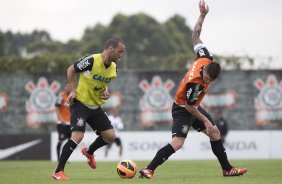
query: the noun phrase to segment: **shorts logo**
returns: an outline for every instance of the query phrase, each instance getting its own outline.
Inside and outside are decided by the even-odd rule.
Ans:
[[[84,126],[84,119],[82,118],[78,118],[77,121],[77,126],[81,126],[80,127]]]
[[[183,125],[182,132],[182,133],[187,134],[189,130],[189,126],[187,125]]]

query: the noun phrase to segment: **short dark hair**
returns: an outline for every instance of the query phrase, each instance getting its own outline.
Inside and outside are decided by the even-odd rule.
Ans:
[[[111,39],[107,40],[105,47],[106,49],[112,46],[113,48],[117,48],[119,43],[121,43],[125,45],[125,42],[121,39],[117,37],[113,37],[115,38],[109,38]]]
[[[218,77],[221,71],[221,67],[219,63],[215,62],[213,62],[207,65],[206,66],[205,68],[208,75],[214,80]]]

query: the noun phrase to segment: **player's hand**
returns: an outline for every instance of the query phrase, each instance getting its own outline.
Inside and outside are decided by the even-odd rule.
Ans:
[[[200,0],[199,4],[199,8],[201,15],[205,15],[209,12],[209,8],[208,5],[203,1],[205,0]]]
[[[68,107],[71,105],[65,102],[64,104],[63,102],[63,106]]]
[[[212,125],[212,124],[207,118],[207,121],[204,121],[205,127],[206,125],[206,130],[208,135],[216,130],[216,127]]]
[[[109,99],[110,95],[109,91],[108,90],[107,85],[104,90],[101,94],[101,99],[105,100]]]
[[[69,96],[67,97],[66,102],[67,104],[72,105],[73,103],[73,101],[76,96],[76,92],[75,91],[71,91],[73,92],[70,92]]]

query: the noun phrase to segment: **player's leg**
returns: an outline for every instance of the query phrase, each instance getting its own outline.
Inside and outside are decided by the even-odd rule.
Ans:
[[[115,140],[116,144],[119,148],[119,156],[121,157],[123,152],[123,148],[122,143],[120,137],[117,137]]]
[[[62,124],[57,124],[58,137],[57,150],[57,155],[58,161],[59,161],[61,150],[61,149],[63,142],[71,137],[70,125]]]
[[[96,139],[89,147],[87,151],[87,153],[91,155],[98,149],[108,144],[113,142],[115,139],[115,133],[113,128],[106,130],[99,133],[100,134]]]
[[[111,146],[111,144],[107,144],[109,145],[106,145],[105,150],[105,155],[103,156],[107,157],[108,156],[108,152]]]
[[[221,140],[224,145],[225,142],[225,136],[221,135]]]
[[[52,176],[53,179],[60,180],[66,180],[67,178],[64,173],[64,171],[65,165],[73,151],[81,141],[83,139],[84,135],[87,117],[89,116],[89,112],[82,104],[75,101],[73,105],[71,107],[71,128],[72,134],[71,132],[71,137],[66,143],[63,147],[59,162],[56,169],[54,174]]]
[[[87,148],[88,147],[83,147],[81,151],[85,155],[88,160],[88,164],[92,169],[96,169],[96,161],[94,157],[94,152],[98,149],[110,143],[107,141],[112,142],[112,137],[116,135],[114,135],[114,130],[112,129],[110,129],[99,133],[100,134],[91,145]]]
[[[119,156],[121,157],[123,152],[123,148],[122,143],[119,147]]]
[[[153,177],[153,174],[157,167],[164,163],[169,157],[182,147],[183,143],[184,145],[185,138],[181,137],[173,137],[170,143],[158,150],[155,156],[151,162],[144,168],[139,172],[141,178],[144,177],[150,179]]]
[[[190,126],[188,123],[190,121],[190,117],[185,108],[179,106],[174,103],[172,110],[173,121],[172,130],[172,139],[170,143],[163,147],[159,150],[158,151],[152,161],[144,168],[139,172],[141,178],[146,178],[150,179],[153,178],[153,174],[155,170],[158,166],[162,164],[173,154],[182,147],[187,136]]]
[[[108,117],[102,108],[101,107],[97,109],[93,111],[93,112],[88,123],[93,130],[95,131],[98,136],[94,142],[90,145],[87,152],[90,154],[92,154],[98,149],[110,143],[112,143],[115,141],[116,135],[115,137],[115,132],[111,123]]]
[[[206,128],[203,122],[196,120],[193,124],[193,128],[199,132],[202,132],[209,136],[210,140],[211,147],[213,152],[218,159],[223,170],[230,170],[232,167],[229,162],[227,158],[227,155],[221,141],[220,134],[219,130],[217,128],[214,124],[213,120],[210,114],[203,109],[203,108],[199,106],[198,109],[204,116],[208,118],[211,123],[216,127],[214,132],[210,132],[210,134],[207,134]]]
[[[66,124],[68,125],[64,125],[64,131],[65,139],[70,139],[71,137],[71,133],[70,124]]]
[[[63,141],[58,140],[57,146],[56,147],[57,155],[57,159],[59,162],[61,148],[62,142]]]
[[[58,142],[56,148],[57,153],[57,157],[58,161],[59,161],[61,149],[61,147],[63,140],[64,136],[62,130],[62,126],[64,125],[60,124],[57,124],[58,139]]]
[[[72,153],[77,146],[81,141],[83,137],[84,133],[85,132],[73,131],[72,134],[71,138],[67,141],[62,150],[61,156],[60,157],[59,162],[55,171],[55,172],[52,177],[54,179],[60,180],[60,178],[65,178],[63,176],[59,177],[55,177],[56,173],[60,173],[64,172],[65,165],[69,158]]]
[[[209,132],[211,133],[207,134],[206,130],[201,131],[206,134],[210,139],[211,147],[213,152],[216,156],[222,168],[223,172],[223,176],[239,176],[245,174],[248,170],[245,168],[241,169],[234,167],[229,163],[226,151],[225,150],[224,146],[221,139],[220,138],[220,133],[217,127],[216,127],[214,132]]]
[[[204,108],[199,107],[198,110],[205,116],[206,116],[215,127],[214,131],[207,134],[207,132],[204,123],[200,121],[196,120],[193,125],[193,128],[198,131],[202,131],[204,133],[210,138],[210,142],[212,150],[214,154],[217,158],[220,164],[224,175],[224,171],[227,171],[228,173],[233,169],[237,169],[230,164],[228,160],[227,154],[223,145],[221,138],[220,132],[214,123],[212,118],[210,114],[203,109]],[[248,169],[238,169],[238,172],[236,173],[233,171],[230,173],[234,173],[234,177],[236,175],[241,175],[248,171],[246,170]]]
[[[89,159],[88,163],[91,168],[94,169],[96,168],[96,162],[94,158],[94,152],[98,149],[114,141],[116,137],[115,132],[108,117],[102,109],[103,108],[99,108],[97,109],[92,111],[91,117],[89,119],[88,123],[93,130],[95,131],[98,136],[92,144],[87,148],[88,147],[83,147],[82,149],[82,153]]]

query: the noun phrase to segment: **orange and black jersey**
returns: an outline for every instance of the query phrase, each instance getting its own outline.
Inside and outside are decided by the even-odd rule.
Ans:
[[[69,94],[65,92],[61,92],[56,101],[55,105],[58,109],[59,107],[59,112],[60,114],[63,122],[69,124],[70,120],[70,108],[68,104],[66,104],[66,100]]]
[[[186,102],[188,103],[186,104],[199,106],[209,87],[209,84],[205,83],[203,80],[203,67],[208,64],[214,61],[212,56],[207,49],[203,44],[196,44],[194,48],[195,52],[197,53],[197,57],[192,66],[188,71],[185,76],[182,80],[179,86],[175,96],[175,100],[176,104],[183,106]]]

